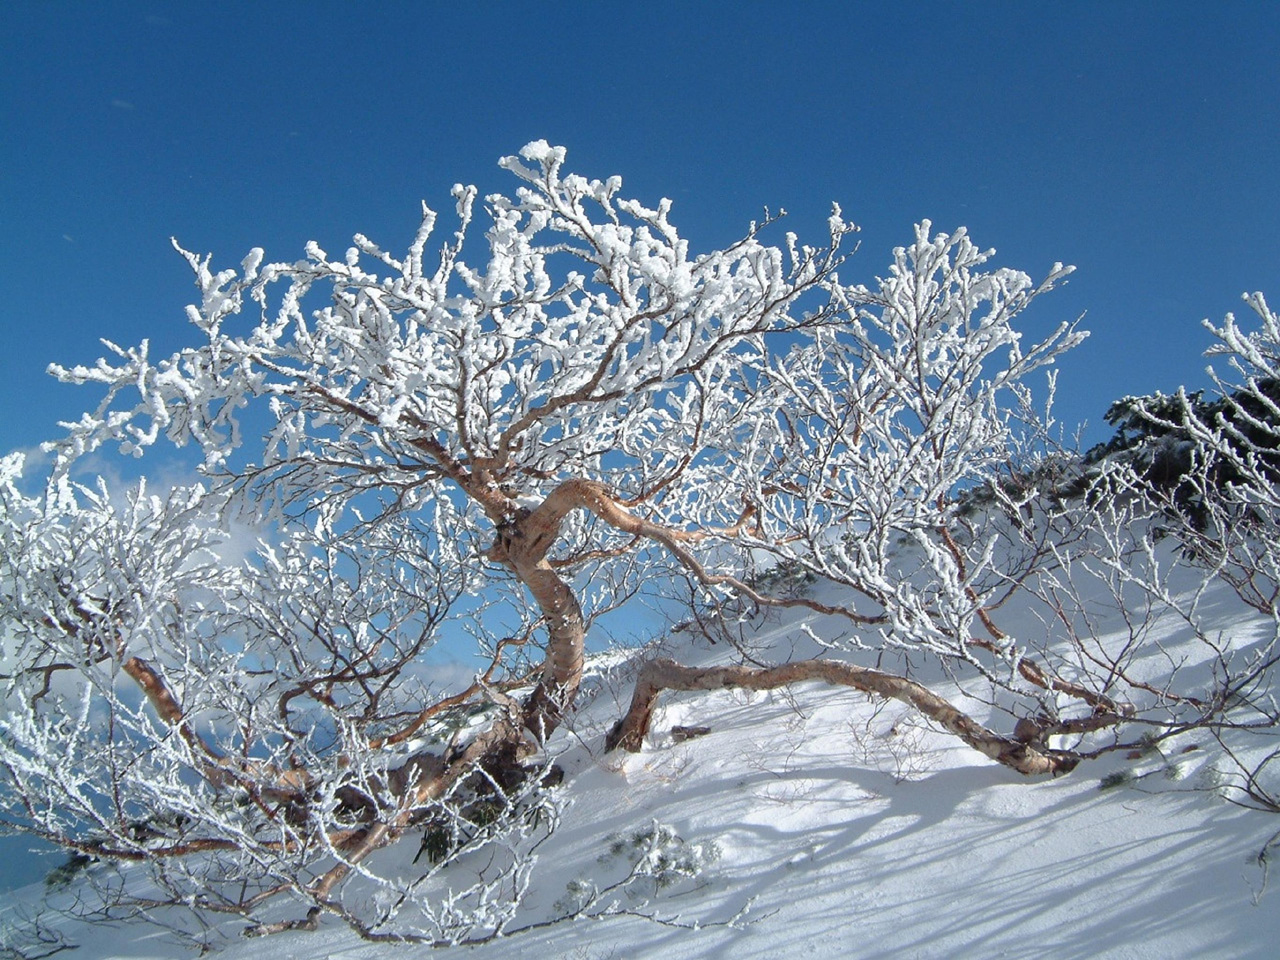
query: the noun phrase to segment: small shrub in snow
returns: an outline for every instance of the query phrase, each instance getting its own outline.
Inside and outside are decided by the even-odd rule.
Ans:
[[[601,882],[579,878],[568,882],[564,895],[556,902],[554,909],[562,918],[575,917],[598,918],[623,914],[644,916],[670,926],[694,928],[703,924],[675,917],[658,918],[656,914],[643,911],[651,898],[660,892],[683,882],[700,878],[720,856],[719,846],[713,841],[691,843],[680,837],[672,827],[653,819],[648,825],[624,834],[616,834],[608,838],[606,851],[597,858],[597,864],[608,869],[613,879]],[[749,901],[733,918],[712,925],[737,927],[742,921],[751,905]],[[622,898],[634,905],[626,907]]]
[[[1099,782],[1099,790],[1107,790],[1132,784],[1136,779],[1135,774],[1129,770],[1119,770],[1108,774],[1102,777]]]
[[[907,716],[901,716],[888,722],[880,715],[884,705],[882,701],[869,718],[848,722],[856,764],[874,769],[891,777],[896,784],[918,779],[936,767],[936,759],[926,745],[928,729]]]
[[[652,879],[657,889],[665,888],[686,879],[694,879],[720,857],[719,846],[713,842],[689,843],[679,836],[673,828],[655,820],[649,826],[638,829],[623,837],[616,837],[611,840],[606,860],[615,858],[634,859],[632,870],[635,876]]]

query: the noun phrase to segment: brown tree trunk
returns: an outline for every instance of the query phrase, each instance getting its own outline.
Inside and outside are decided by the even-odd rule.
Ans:
[[[847,609],[831,607],[806,599],[776,599],[758,594],[748,585],[731,576],[709,574],[685,545],[709,534],[672,529],[635,515],[619,503],[604,484],[576,478],[559,484],[536,509],[511,516],[509,503],[475,494],[498,524],[498,531],[489,553],[491,560],[508,565],[529,590],[547,619],[548,645],[540,683],[525,708],[525,726],[542,740],[559,726],[572,704],[582,679],[585,620],[571,589],[554,571],[546,555],[559,536],[562,520],[575,509],[585,509],[616,530],[659,543],[703,584],[728,584],[762,605],[801,606],[823,613],[841,615],[859,623],[879,622],[880,617],[866,617]],[[718,535],[732,536],[745,521],[718,531]]]
[[[561,522],[570,511],[584,505],[579,485],[572,482],[560,485],[535,511],[524,512],[501,525],[489,553],[491,559],[509,566],[529,591],[544,616],[547,630],[547,649],[539,684],[525,706],[524,725],[540,740],[545,740],[563,721],[576,696],[582,677],[584,659],[585,621],[581,608],[571,588],[552,568],[546,556],[559,534]]]
[[[691,668],[667,659],[659,659],[646,664],[639,673],[629,711],[607,736],[605,748],[638,752],[650,725],[658,696],[666,689],[688,691],[733,688],[767,690],[815,679],[907,703],[985,755],[1026,775],[1067,773],[1078,764],[1078,758],[1067,752],[1043,749],[992,732],[921,685],[907,679],[870,669],[833,661],[817,660],[799,661],[775,667],[758,669],[740,666]]]
[[[582,678],[584,662],[585,621],[581,609],[571,589],[550,567],[543,557],[531,567],[516,564],[517,574],[530,591],[546,618],[548,635],[546,654],[539,683],[525,707],[524,725],[541,741],[546,739],[563,721],[576,696]]]

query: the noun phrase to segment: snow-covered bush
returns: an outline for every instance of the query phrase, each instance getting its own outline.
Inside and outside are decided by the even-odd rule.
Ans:
[[[6,668],[0,739],[0,820],[76,852],[130,864],[118,901],[242,917],[257,932],[309,928],[334,915],[368,938],[474,941],[508,932],[559,806],[545,786],[554,738],[575,708],[590,623],[672,569],[696,586],[704,610],[794,609],[820,619],[827,656],[797,662],[692,668],[661,659],[640,669],[632,705],[607,742],[638,750],[663,689],[766,688],[815,679],[899,700],[983,753],[1026,774],[1067,772],[1127,723],[1217,724],[1240,691],[1233,659],[1214,646],[1212,694],[1180,692],[1181,670],[1147,645],[1165,611],[1196,628],[1194,603],[1170,592],[1178,575],[1147,534],[1153,509],[1131,474],[1115,473],[1105,495],[1045,502],[1032,482],[1056,456],[1032,383],[1083,337],[1069,321],[1030,343],[1014,321],[1070,272],[1056,264],[1042,281],[999,267],[961,231],[939,235],[926,220],[871,286],[842,281],[842,242],[853,229],[835,207],[821,245],[762,243],[763,222],[726,248],[695,255],[670,221],[669,200],[651,208],[621,195],[621,179],[592,180],[564,171],[565,150],[537,141],[501,164],[521,182],[514,196],[485,196],[486,231],[475,239],[476,189],[455,186],[457,229],[429,256],[438,215],[426,207],[410,249],[396,256],[362,236],[339,258],[312,244],[300,262],[268,262],[254,249],[236,271],[184,251],[198,285],[191,345],[157,360],[146,342],[88,366],[52,368],[65,381],[98,386],[105,396],[51,446],[57,465],[43,493],[26,492],[16,456],[0,462],[0,600]],[[163,441],[200,448],[201,485],[116,491],[77,480],[85,455],[112,446],[137,457]],[[1127,638],[1093,637],[1080,578],[1096,578],[1122,606],[1137,592],[1159,608]],[[432,683],[432,650],[470,638],[484,666],[463,690]],[[1012,595],[1038,596],[1046,613],[1044,636],[1010,636],[998,618]],[[924,661],[997,720],[973,717],[907,671]],[[247,560],[226,539],[231,528],[259,538]],[[978,515],[956,501],[976,488],[993,492]],[[656,879],[680,868],[678,857],[643,874]]]
[[[1273,668],[1280,659],[1280,458],[1280,319],[1260,292],[1244,296],[1255,323],[1242,325],[1229,313],[1220,326],[1204,321],[1215,342],[1206,353],[1226,359],[1226,369],[1209,368],[1217,395],[1211,399],[1184,391],[1152,402],[1134,401],[1132,416],[1146,435],[1177,438],[1182,450],[1176,486],[1156,484],[1157,496],[1164,495],[1168,529],[1197,563],[1228,584],[1267,626],[1259,642],[1233,665],[1223,664],[1219,696],[1231,711],[1232,725],[1264,733],[1276,726],[1280,715],[1270,680]],[[1274,772],[1280,749],[1264,746],[1275,741],[1266,735],[1250,749],[1227,748],[1232,759],[1228,793],[1248,804],[1280,812],[1280,777]]]
[[[476,209],[476,189],[455,187],[457,230],[431,255],[437,215],[427,208],[409,251],[396,257],[361,236],[337,259],[312,244],[301,262],[267,263],[257,249],[235,270],[214,271],[210,258],[184,253],[197,279],[193,345],[158,361],[145,342],[90,366],[53,369],[64,380],[103,387],[102,402],[52,445],[57,465],[45,493],[26,493],[19,457],[4,461],[0,599],[6,648],[5,711],[0,739],[4,822],[77,852],[134,863],[130,896],[143,907],[168,903],[242,916],[258,931],[305,927],[336,914],[366,935],[456,939],[501,933],[527,884],[534,849],[555,818],[526,813],[543,809],[544,744],[569,714],[582,678],[584,636],[593,617],[633,595],[665,547],[683,564],[697,544],[732,541],[719,516],[741,507],[710,493],[722,484],[720,450],[752,420],[750,373],[773,334],[800,335],[832,319],[823,297],[849,226],[835,214],[821,248],[762,245],[756,224],[730,248],[694,257],[669,221],[667,200],[652,209],[620,195],[621,180],[594,181],[563,171],[564,150],[536,142],[502,164],[522,183],[514,197],[488,196],[480,263],[463,257]],[[203,485],[170,491],[114,491],[72,480],[84,456],[112,443],[135,457],[164,440],[200,448]],[[399,874],[389,845],[442,827],[459,836],[417,873],[451,870],[448,888]],[[469,634],[488,662],[465,690],[433,685],[430,655],[442,637],[455,646]],[[458,865],[481,842],[488,848],[472,899],[457,894]],[[246,562],[225,541],[229,524],[260,539]],[[477,719],[440,741],[445,722],[466,713]]]

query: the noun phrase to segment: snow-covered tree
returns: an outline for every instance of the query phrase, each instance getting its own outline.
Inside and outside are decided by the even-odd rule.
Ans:
[[[1085,754],[1079,738],[1191,702],[1133,667],[1131,647],[1102,652],[1070,611],[1057,638],[1009,637],[998,624],[998,608],[1016,592],[1067,598],[1077,569],[1110,575],[1146,541],[1120,538],[1099,553],[1092,533],[1141,528],[1141,495],[1094,497],[1046,508],[1047,424],[1029,382],[1084,336],[1066,322],[1029,344],[1014,320],[1070,271],[1056,264],[1043,281],[989,263],[963,231],[937,235],[926,221],[874,285],[845,283],[841,245],[853,228],[835,207],[822,245],[764,244],[769,218],[726,248],[695,256],[670,222],[668,200],[652,208],[621,196],[621,179],[591,180],[564,171],[565,151],[537,141],[501,164],[522,182],[514,197],[485,196],[482,257],[471,262],[477,190],[455,186],[457,230],[429,253],[438,215],[427,207],[408,252],[397,257],[362,236],[338,259],[311,243],[302,261],[269,263],[254,249],[236,271],[187,252],[200,297],[188,310],[194,344],[158,360],[144,342],[88,367],[52,368],[62,380],[101,387],[104,399],[51,446],[57,465],[43,494],[25,494],[17,456],[0,469],[0,608],[4,623],[6,711],[0,726],[4,821],[86,856],[137,862],[151,883],[133,902],[181,904],[246,916],[262,931],[311,926],[330,912],[367,935],[458,942],[510,930],[538,845],[558,813],[544,786],[548,740],[572,715],[592,619],[630,599],[660,564],[695,585],[695,608],[723,625],[766,608],[795,607],[823,620],[824,658],[695,670],[661,660],[641,670],[633,703],[607,742],[638,750],[662,690],[825,681],[904,701],[984,753],[1026,774],[1065,772]],[[202,483],[159,493],[142,485],[127,494],[73,481],[82,457],[110,444],[137,456],[163,440],[200,448]],[[923,656],[1018,724],[1008,735],[992,729],[906,673]],[[488,664],[465,691],[440,692],[427,666],[434,645],[469,633]],[[770,589],[760,569],[807,572],[830,586],[820,595]],[[398,837],[426,833],[429,867],[383,856]],[[482,864],[470,885],[441,887],[441,871],[469,857]],[[230,523],[261,538],[247,561],[224,542]],[[983,523],[965,513],[985,490]]]
[[[1280,492],[1277,453],[1280,449],[1280,319],[1260,291],[1243,296],[1254,317],[1242,323],[1229,313],[1220,325],[1203,321],[1214,341],[1205,355],[1225,359],[1225,368],[1209,367],[1213,396],[1179,390],[1175,395],[1125,399],[1129,428],[1139,436],[1126,451],[1153,489],[1152,498],[1160,507],[1162,524],[1196,562],[1230,587],[1266,626],[1258,641],[1241,650],[1224,640],[1214,686],[1215,708],[1230,716],[1230,723],[1213,725],[1239,727],[1269,735],[1256,737],[1250,750],[1223,743],[1232,759],[1230,781],[1240,790],[1231,797],[1247,804],[1280,813],[1280,783],[1275,774],[1280,753],[1268,732],[1280,724],[1280,709],[1275,700],[1271,677],[1280,657]]]

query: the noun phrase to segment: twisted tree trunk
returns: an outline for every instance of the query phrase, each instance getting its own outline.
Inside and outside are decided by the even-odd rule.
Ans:
[[[525,706],[523,725],[541,741],[546,739],[563,721],[576,696],[582,677],[584,665],[585,622],[581,608],[571,589],[551,568],[544,557],[530,565],[518,562],[514,564],[517,574],[527,587],[544,614],[548,633],[547,649],[539,683]]]
[[[733,688],[768,690],[815,679],[907,703],[985,755],[1026,775],[1063,774],[1076,767],[1079,758],[1068,752],[1040,748],[998,734],[980,724],[925,687],[910,680],[868,668],[826,660],[806,660],[760,669],[738,666],[693,668],[665,658],[647,663],[640,671],[629,710],[606,738],[606,749],[622,748],[637,753],[650,726],[657,699],[664,690],[694,691]]]
[[[546,555],[558,537],[562,521],[569,512],[584,505],[580,484],[569,482],[557,488],[534,511],[523,511],[512,519],[499,525],[497,535],[489,551],[490,558],[509,567],[526,587],[544,615],[547,631],[547,648],[539,683],[524,708],[524,726],[540,740],[545,740],[563,721],[575,698],[582,679],[586,625],[582,610],[571,588],[552,568]]]

